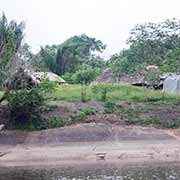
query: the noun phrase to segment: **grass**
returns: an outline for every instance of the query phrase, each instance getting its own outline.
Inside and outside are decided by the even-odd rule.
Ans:
[[[103,85],[103,87],[106,86],[107,88],[106,101],[116,101],[121,100],[137,102],[148,102],[153,104],[154,105],[158,105],[163,103],[167,103],[180,104],[180,95],[174,94],[166,94],[161,91],[156,91],[154,90],[141,87],[137,87],[125,84],[106,84],[108,85]],[[51,95],[52,99],[55,100],[76,101],[81,101],[81,85],[59,85]],[[101,91],[93,93],[93,86],[89,85],[91,86],[87,86],[87,101],[90,100],[96,100],[101,101],[102,97]],[[0,90],[0,98],[3,96],[4,92]],[[101,89],[101,85],[95,85],[100,89]]]
[[[130,85],[124,84],[107,84],[105,85],[87,86],[87,100],[105,101],[102,97],[104,93],[102,89],[106,89],[106,95],[105,102],[99,104],[103,104],[104,107],[103,118],[104,114],[114,114],[121,119],[118,121],[123,121],[129,124],[136,124],[147,125],[151,124],[164,127],[173,128],[180,127],[180,119],[175,120],[171,117],[165,121],[163,116],[154,110],[160,107],[169,107],[169,110],[171,110],[173,106],[180,105],[180,95],[174,94],[166,94],[161,91],[157,91],[141,87],[135,87]],[[57,108],[63,108],[64,113],[69,113],[68,118],[60,117],[52,117],[43,121],[37,128],[42,129],[60,127],[74,123],[85,122],[87,116],[96,114],[100,116],[102,112],[98,111],[90,106],[81,108],[77,108],[77,111],[74,115],[69,108],[65,106],[57,105],[52,102],[47,102],[46,110],[52,111]],[[77,101],[81,101],[81,85],[59,85],[51,94],[52,100]],[[0,90],[0,97],[3,97],[3,92]],[[32,125],[29,129],[38,129]],[[178,118],[178,108],[173,112],[177,113]],[[164,111],[161,112],[164,113]]]
[[[172,94],[166,94],[161,91],[156,91],[154,90],[141,87],[135,87],[130,85],[120,84],[108,84],[110,85],[105,85],[109,88],[107,91],[107,101],[116,101],[121,100],[137,102],[148,102],[154,104],[171,103],[176,104],[180,104],[180,95]],[[52,94],[53,100],[77,101],[81,101],[81,85],[61,85],[56,88],[56,90]],[[92,86],[88,86],[87,89],[87,100],[101,100],[101,92],[93,93],[92,88]]]
[[[80,101],[81,99],[81,85],[61,85],[59,86],[58,86],[52,95],[53,99],[56,100],[74,101]],[[93,99],[92,98],[92,93],[90,88],[88,86],[87,91],[87,100]]]

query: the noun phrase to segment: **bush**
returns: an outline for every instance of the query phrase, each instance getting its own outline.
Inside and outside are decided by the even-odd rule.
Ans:
[[[42,107],[44,103],[44,99],[42,95],[34,88],[30,90],[25,89],[16,91],[14,91],[10,92],[7,97],[8,103],[10,107],[11,113],[11,115],[10,116],[12,121],[15,125],[16,126],[20,127],[21,126],[31,126],[31,124],[35,124],[34,125],[38,122],[36,121],[41,119],[40,113],[41,111],[41,107]]]
[[[84,83],[86,85],[90,84],[92,81],[96,79],[96,78],[99,74],[99,69],[95,69],[87,66],[88,67],[86,67],[82,70],[77,71],[73,76],[72,79],[73,77],[74,82],[78,84],[82,84]]]
[[[48,124],[48,128],[56,128],[65,126],[65,121],[62,119],[58,117],[54,117],[50,119],[49,118]]]
[[[165,126],[168,128],[179,128],[180,126],[180,120],[179,119],[177,120],[173,120],[173,122],[172,122]]]
[[[107,113],[112,113],[116,111],[118,109],[118,105],[115,103],[110,101],[106,101],[108,102],[105,102],[104,107],[104,112]]]
[[[65,73],[62,77],[66,82],[70,83],[74,83],[74,81],[73,77],[74,73]]]
[[[112,91],[113,89],[114,88],[110,85],[104,84],[100,84],[92,86],[92,90],[93,94],[94,94],[96,95],[100,93],[100,100],[105,102],[107,99],[107,93]]]
[[[36,129],[41,129],[42,120],[41,113],[43,110],[45,106],[45,101],[50,98],[49,95],[51,92],[55,87],[52,83],[46,80],[43,80],[40,86],[32,88],[33,89],[23,89],[11,91],[7,94],[6,98],[8,102],[8,106],[10,107],[10,116],[12,124],[17,128],[24,128],[33,130]]]
[[[95,108],[89,107],[84,107],[83,109],[79,109],[79,114],[82,115],[92,115],[96,114],[97,110],[93,109]]]

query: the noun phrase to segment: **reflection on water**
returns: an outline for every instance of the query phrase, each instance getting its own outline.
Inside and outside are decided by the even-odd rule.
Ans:
[[[130,167],[108,167],[104,166],[92,169],[93,168],[86,168],[80,169],[72,167],[70,167],[66,169],[58,168],[59,167],[53,168],[27,168],[0,168],[0,180],[180,180],[180,167],[177,163],[176,165],[168,164],[170,165],[162,166],[156,166],[150,165],[152,166]],[[87,169],[91,169],[92,170],[87,170]]]

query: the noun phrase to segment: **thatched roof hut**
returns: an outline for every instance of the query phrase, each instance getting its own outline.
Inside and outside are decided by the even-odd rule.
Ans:
[[[7,79],[3,85],[4,89],[9,90],[21,89],[25,88],[29,89],[33,87],[38,85],[41,82],[33,76],[32,73],[31,74],[28,70],[21,68],[19,69],[11,76]]]
[[[41,81],[43,78],[46,78],[50,81],[56,82],[61,84],[65,84],[66,82],[66,81],[56,74],[51,72],[34,72],[33,75],[35,78]]]

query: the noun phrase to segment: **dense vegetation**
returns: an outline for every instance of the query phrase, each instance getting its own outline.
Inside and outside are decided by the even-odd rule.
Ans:
[[[10,72],[9,69],[13,70],[12,69],[14,64],[12,63],[17,60],[15,60],[15,56],[18,52],[19,48],[20,50],[22,40],[24,35],[24,23],[22,22],[18,24],[16,21],[12,21],[8,23],[8,22],[6,17],[4,13],[0,19],[0,74],[1,78],[0,79],[0,83],[1,83],[6,79]]]
[[[148,23],[137,25],[130,31],[130,36],[127,42],[130,48],[123,50],[118,54],[113,55],[108,62],[116,74],[120,76],[124,74],[131,73],[138,71],[138,69],[145,67],[149,65],[155,65],[160,67],[161,72],[173,72],[179,74],[180,72],[180,63],[179,59],[180,55],[180,30],[179,32],[180,25],[180,21],[173,19],[169,20],[169,19],[165,21],[160,23]]]
[[[46,70],[51,71],[60,75],[63,75],[67,73],[74,73],[82,68],[82,66],[87,65],[93,68],[101,68],[103,65],[103,60],[98,56],[93,55],[92,52],[102,52],[105,48],[106,46],[99,40],[94,39],[96,38],[91,38],[84,34],[83,34],[79,36],[75,36],[70,38],[63,43],[59,45],[55,45],[42,47],[40,51],[37,55],[36,63],[35,66]]]
[[[161,92],[150,89],[133,87],[129,85],[117,84],[106,84],[90,85],[105,68],[111,68],[115,76],[120,77],[124,75],[136,73],[141,69],[149,65],[155,65],[159,67],[159,71],[155,74],[143,78],[152,82],[156,81],[159,76],[162,72],[169,72],[180,73],[180,21],[173,19],[158,23],[148,23],[141,25],[137,25],[131,30],[128,42],[129,48],[123,50],[118,54],[112,55],[110,59],[106,61],[98,55],[107,48],[102,41],[88,36],[84,34],[71,37],[61,44],[47,45],[41,48],[37,54],[32,53],[28,44],[23,41],[25,24],[22,22],[18,23],[14,20],[9,22],[4,13],[0,19],[0,81],[2,97],[0,101],[5,103],[1,107],[8,107],[11,124],[15,124],[15,127],[24,127],[32,129],[40,129],[58,127],[76,122],[83,121],[85,116],[96,115],[97,111],[94,107],[85,107],[77,109],[69,117],[64,120],[60,116],[56,117],[48,117],[48,113],[59,107],[50,103],[56,101],[81,101],[85,102],[91,100],[102,103],[104,109],[102,114],[111,114],[115,113],[119,118],[122,115],[127,118],[129,123],[140,123],[141,116],[134,116],[135,113],[140,114],[150,107],[160,105],[169,104],[179,106],[180,100],[179,95],[167,95]],[[29,74],[36,70],[41,71],[49,71],[57,74],[63,77],[69,84],[61,86],[56,86],[45,79],[40,83],[34,82],[31,86],[27,85],[26,79],[33,81],[33,78]],[[145,104],[145,110],[140,111],[128,104],[125,108],[118,104],[118,101],[125,101],[131,104]],[[161,124],[161,122],[154,116],[148,120],[143,119],[144,124]],[[165,127],[175,127],[180,125],[179,121],[177,118],[175,122],[163,126]],[[20,72],[26,73],[23,80],[22,76],[15,76],[15,73]],[[69,112],[68,108],[64,107],[63,111]],[[11,77],[15,77],[15,80],[8,81]],[[11,86],[9,83],[18,83]]]
[[[116,84],[112,85],[108,85],[95,85],[87,87],[87,102],[82,104],[81,103],[81,85],[70,85],[56,86],[54,90],[49,95],[50,100],[44,100],[44,94],[42,97],[42,91],[37,89],[17,91],[10,95],[11,100],[9,104],[12,109],[12,123],[16,122],[16,128],[27,128],[32,130],[37,129],[43,129],[59,127],[81,122],[81,123],[88,122],[90,117],[93,121],[91,122],[105,119],[105,121],[121,124],[142,124],[146,125],[151,124],[160,127],[180,127],[179,119],[180,95],[167,95],[160,91],[155,91],[150,89],[121,84]],[[105,87],[107,91],[105,103],[103,97],[104,97],[103,90]]]

